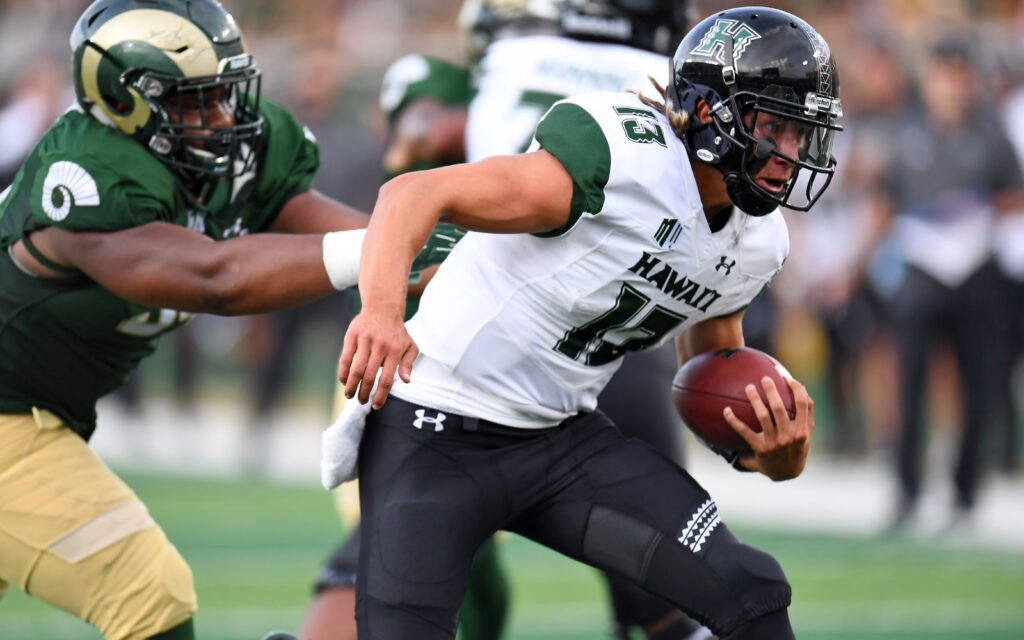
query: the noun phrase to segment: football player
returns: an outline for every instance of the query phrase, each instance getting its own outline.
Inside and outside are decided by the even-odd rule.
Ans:
[[[452,638],[472,556],[497,528],[512,530],[601,569],[617,573],[685,611],[725,640],[795,637],[788,618],[791,590],[776,560],[739,542],[720,519],[714,501],[687,472],[637,440],[625,438],[596,407],[597,397],[626,351],[651,348],[675,337],[682,358],[710,349],[743,345],[742,311],[780,270],[790,244],[779,205],[807,211],[827,187],[835,165],[830,149],[841,116],[836,69],[828,45],[807,22],[785,12],[761,7],[727,10],[703,21],[684,37],[673,58],[671,80],[660,101],[626,93],[594,93],[558,102],[539,123],[530,152],[400,176],[383,187],[367,233],[359,280],[364,306],[346,334],[339,372],[348,396],[372,404],[358,462],[363,522],[377,534],[362,540],[357,611],[360,638]],[[762,432],[725,414],[752,449],[732,462],[781,481],[802,473],[814,425],[813,404],[802,384],[791,380],[797,415],[790,419],[775,385],[765,380],[766,404],[752,384],[747,391]],[[440,217],[471,230],[440,267],[407,329],[402,317],[407,270],[417,249]]]
[[[390,132],[384,159],[384,173],[393,177],[406,172],[443,166],[465,160],[464,135],[467,106],[472,95],[469,70],[439,59],[418,55],[408,55],[393,63],[384,75],[380,97],[380,106],[388,120]],[[334,552],[314,584],[315,599],[303,623],[299,637],[312,640],[354,640],[357,636],[354,613],[356,576],[360,539],[358,524],[358,495],[353,483],[342,490],[340,510],[344,522],[355,529],[348,539]],[[477,555],[460,612],[460,636],[472,640],[487,640],[501,637],[507,611],[509,591],[494,543],[487,542]],[[426,249],[442,255],[464,234],[459,228],[440,223]],[[406,320],[415,313],[420,294],[437,267],[422,269],[418,281],[410,285],[405,310]],[[339,399],[344,399],[339,386]]]
[[[465,143],[476,146],[475,160],[487,155],[519,153],[525,148],[541,115],[555,101],[567,95],[605,89],[639,87],[651,74],[666,82],[669,47],[685,33],[691,12],[688,0],[658,0],[637,4],[617,0],[506,2],[468,0],[459,15],[470,59],[481,63],[475,70],[479,87],[471,107],[471,123]],[[451,105],[455,75],[438,61],[411,55],[395,63],[384,77],[381,104],[394,128],[385,161],[393,172],[396,168],[422,169],[433,163],[455,160],[452,151],[462,152],[465,111]],[[661,349],[631,354],[598,399],[602,410],[631,436],[640,438],[682,465],[683,451],[682,433],[665,382],[673,374],[675,357],[669,345]],[[628,637],[630,628],[642,628],[649,636],[665,640],[697,640],[708,633],[658,597],[608,575],[616,637]],[[317,600],[301,635],[315,637],[355,638],[355,631],[344,612],[352,600],[358,545],[358,533],[334,555],[317,583]],[[460,635],[482,639],[499,637],[505,609],[504,599],[486,595],[507,593],[496,583],[501,575],[493,547],[488,543],[474,565],[460,617]],[[418,297],[410,296],[405,317],[411,317]],[[476,603],[491,603],[490,610],[477,610]],[[329,607],[328,600],[340,603]]]
[[[687,31],[694,13],[690,0],[551,0],[524,2],[500,2],[492,0],[466,0],[460,16],[471,58],[479,58],[476,95],[470,106],[466,140],[469,161],[521,152],[527,147],[540,118],[554,102],[564,97],[597,91],[618,91],[643,87],[651,76],[664,85],[667,81],[670,50]],[[675,354],[668,344],[662,348],[630,353],[597,399],[599,408],[629,436],[639,438],[682,466],[684,462],[683,430],[671,402],[668,383],[675,370]],[[708,633],[662,600],[611,574],[606,574],[616,638],[628,638],[631,629],[642,629],[647,636],[663,640],[698,640]]]
[[[190,569],[133,492],[86,445],[96,426],[96,399],[117,388],[141,359],[153,351],[157,337],[186,321],[191,313],[245,314],[300,304],[355,284],[366,216],[310,190],[319,162],[316,141],[287,111],[260,96],[261,75],[233,18],[214,0],[99,0],[85,9],[70,38],[77,103],[47,131],[0,200],[0,408],[0,588],[10,584],[83,619],[110,639],[192,639],[196,598]]]

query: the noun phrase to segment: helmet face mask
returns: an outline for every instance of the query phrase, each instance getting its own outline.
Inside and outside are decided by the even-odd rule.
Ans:
[[[141,90],[161,122],[149,142],[149,147],[167,164],[185,171],[217,176],[238,176],[253,169],[263,126],[258,110],[261,80],[259,68],[251,66],[239,71],[210,76],[181,79],[155,73],[144,72],[131,84]],[[219,123],[209,116],[213,113],[220,113]],[[156,93],[157,86],[167,88],[160,94]]]
[[[168,0],[98,0],[85,11],[71,37],[76,95],[85,112],[141,142],[158,158],[189,181],[207,177],[236,177],[253,169],[264,127],[259,111],[261,72],[249,55],[235,21],[216,0],[187,0],[181,3]]]
[[[711,122],[702,123],[693,118],[683,138],[690,155],[719,169],[723,174],[732,202],[751,215],[765,215],[779,206],[801,211],[808,211],[831,183],[836,163],[831,150],[842,114],[838,78],[828,45],[807,23],[785,12],[758,7],[736,9],[721,13],[702,22],[685,37],[673,57],[669,94],[675,104],[693,116],[703,100],[710,108]]]
[[[714,128],[718,135],[733,144],[739,161],[738,169],[739,179],[760,198],[769,202],[771,209],[781,206],[800,211],[808,211],[826,189],[834,176],[836,161],[831,152],[838,126],[832,122],[841,112],[832,113],[832,109],[839,109],[839,103],[824,99],[828,103],[824,111],[815,112],[813,107],[800,107],[800,102],[789,88],[771,85],[759,94],[743,91],[731,95],[728,100],[728,122],[721,117],[722,110],[712,115]],[[769,191],[758,182],[758,175],[774,157],[792,167],[792,173],[777,189]],[[818,96],[808,93],[803,104],[820,104]],[[802,189],[796,189],[798,181],[803,181]]]

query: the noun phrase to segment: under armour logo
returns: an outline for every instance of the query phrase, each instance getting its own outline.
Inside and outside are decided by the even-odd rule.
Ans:
[[[716,272],[724,268],[725,270],[725,275],[729,275],[731,273],[731,269],[736,265],[736,260],[732,260],[731,262],[727,262],[728,258],[727,256],[721,256],[719,264],[715,268]]]
[[[443,430],[443,422],[447,419],[447,415],[437,410],[437,416],[426,416],[426,409],[417,409],[414,414],[418,417],[413,422],[413,426],[418,429],[423,429],[425,424],[432,424],[435,433]]]

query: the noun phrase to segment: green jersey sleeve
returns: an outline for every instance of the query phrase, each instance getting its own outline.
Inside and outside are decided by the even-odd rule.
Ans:
[[[310,189],[320,165],[319,149],[314,135],[284,108],[266,99],[261,99],[261,107],[266,129],[266,148],[261,165],[260,177],[256,195],[256,202],[263,203],[264,210],[259,217],[270,224],[289,199]]]
[[[572,179],[573,189],[569,219],[564,227],[542,235],[557,236],[571,229],[584,213],[598,214],[603,208],[605,200],[605,188],[608,182],[611,166],[611,152],[604,132],[591,114],[578,104],[564,101],[555,104],[538,125],[535,136],[538,145],[559,160]]]
[[[114,231],[154,221],[173,219],[174,201],[174,178],[168,170],[142,146],[83,114],[72,112],[63,117],[44,137],[24,166],[23,201],[31,216],[28,228],[54,226],[75,231]]]
[[[399,59],[385,72],[382,83],[380,98],[380,106],[391,126],[408,105],[422,98],[433,99],[447,106],[467,106],[472,98],[471,78],[469,70],[452,64],[437,58],[416,54],[411,54]]]

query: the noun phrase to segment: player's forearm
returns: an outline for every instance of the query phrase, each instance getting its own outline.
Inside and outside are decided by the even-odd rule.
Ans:
[[[680,366],[693,357],[698,354],[715,349],[728,348],[741,348],[745,344],[742,328],[742,317],[745,312],[741,311],[731,315],[703,320],[676,338],[677,359]]]
[[[216,243],[219,253],[210,263],[208,270],[197,274],[200,279],[196,284],[206,294],[198,300],[203,308],[190,310],[225,315],[243,315],[273,311],[298,306],[320,298],[336,291],[325,269],[322,253],[323,235],[256,234],[228,242]],[[188,311],[187,307],[175,307]]]
[[[221,315],[245,315],[289,308],[312,301],[335,291],[324,268],[321,251],[322,235],[257,234],[210,245],[209,253],[185,259],[155,252],[151,259],[142,258],[131,270],[133,276],[126,280],[119,268],[99,262],[84,269],[89,276],[111,291],[139,304]]]
[[[150,224],[114,233],[74,233],[51,228],[37,234],[40,248],[60,263],[80,270],[93,280],[119,297],[141,305],[223,315],[250,314],[297,306],[335,291],[325,269],[322,251],[323,235],[256,234],[217,242],[189,230],[164,223]]]
[[[424,243],[441,216],[443,199],[438,195],[444,191],[444,185],[432,183],[423,176],[434,172],[401,175],[382,186],[365,238],[360,266],[359,288],[364,308],[402,315],[407,294],[408,281],[413,259]]]

